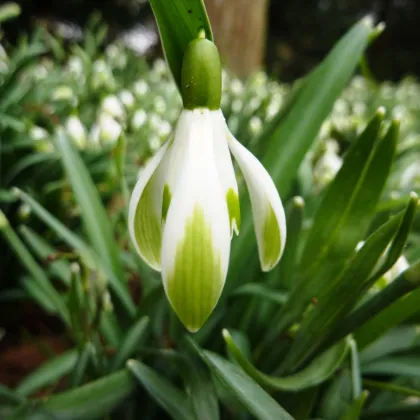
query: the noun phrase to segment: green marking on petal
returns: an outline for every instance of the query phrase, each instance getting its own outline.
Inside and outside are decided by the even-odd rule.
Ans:
[[[172,195],[168,184],[166,184],[165,183],[163,192],[162,211],[162,220],[165,221],[166,221],[167,214],[171,200]]]
[[[153,183],[149,181],[142,194],[136,210],[134,221],[134,232],[137,243],[145,259],[154,267],[159,267],[160,263],[161,243],[162,239],[161,234],[161,221],[159,215],[157,215],[153,205],[153,191],[152,187]]]
[[[271,205],[266,215],[263,230],[263,245],[262,249],[263,255],[263,262],[265,270],[269,270],[273,268],[276,263],[280,253],[281,247],[281,243],[280,232],[278,222],[275,214]]]
[[[213,246],[211,227],[206,222],[203,211],[200,207],[196,206],[191,217],[186,222],[184,238],[177,245],[173,273],[168,276],[167,287],[168,297],[174,310],[185,327],[192,332],[198,331],[210,315],[216,305],[222,291],[224,278],[221,266],[221,254]]]
[[[234,188],[230,188],[227,193],[226,195],[226,199],[228,208],[230,223],[231,231],[232,233],[233,227],[233,221],[235,221],[236,227],[236,234],[239,234],[241,221],[240,208],[239,198],[237,193],[232,189]]]

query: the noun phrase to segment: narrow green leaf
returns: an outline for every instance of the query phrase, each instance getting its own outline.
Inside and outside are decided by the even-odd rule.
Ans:
[[[350,353],[351,375],[352,379],[353,397],[355,399],[359,399],[361,395],[362,391],[362,381],[361,376],[359,356],[356,341],[352,338],[349,339],[350,349]]]
[[[186,394],[174,386],[173,384],[149,367],[135,360],[129,360],[127,363],[127,368],[148,392],[153,399],[175,420],[194,420],[195,416],[188,401]]]
[[[133,393],[136,384],[131,375],[127,370],[122,370],[80,387],[54,396],[50,398],[45,402],[39,402],[24,419],[27,420],[44,420],[50,418],[56,420],[87,420],[98,419],[103,416],[108,415]]]
[[[407,396],[420,397],[420,391],[418,390],[402,386],[391,383],[365,379],[363,381],[363,385],[368,388],[373,389],[379,389],[400,394]]]
[[[72,371],[71,380],[71,384],[73,388],[79,386],[83,381],[88,366],[91,353],[91,343],[87,342],[84,347],[79,350],[78,354],[78,358],[73,370]]]
[[[23,237],[37,257],[45,261],[50,256],[56,253],[56,249],[49,244],[46,240],[36,233],[33,229],[28,226],[23,225],[19,227],[19,232]],[[69,285],[69,275],[70,269],[69,264],[65,261],[58,259],[49,264],[49,268],[52,274],[56,276],[67,286]]]
[[[355,337],[360,349],[364,348],[369,344],[373,342],[386,332],[410,317],[419,312],[420,292],[419,284],[415,290],[405,295],[396,301],[390,301],[394,302],[384,310],[380,312],[366,323],[355,333]],[[407,277],[403,274],[400,278],[403,283],[407,283],[413,287],[413,283],[406,281]],[[412,267],[419,270],[420,266],[420,262]],[[378,296],[379,303],[383,303],[379,298],[383,296]],[[371,307],[382,307],[379,304]],[[384,303],[390,303],[388,298]]]
[[[78,354],[76,350],[70,350],[46,362],[39,368],[28,376],[20,383],[16,389],[16,392],[23,396],[28,396],[32,394],[36,391],[45,386],[54,383],[72,371],[77,361]]]
[[[42,269],[37,263],[24,244],[12,228],[1,210],[0,213],[0,230],[11,247],[22,263],[34,279],[38,284],[38,289],[42,290],[43,294],[50,299],[51,303],[49,307],[53,306],[55,311],[60,315],[63,321],[67,324],[69,323],[69,315],[67,309],[63,300],[59,293],[55,290],[50,281]]]
[[[277,304],[282,305],[287,301],[287,293],[277,291],[260,283],[246,283],[233,291],[230,296],[234,297],[239,296],[246,296],[255,297],[261,300],[270,301]]]
[[[147,316],[143,316],[136,321],[131,327],[123,339],[119,347],[112,364],[112,370],[116,370],[120,368],[124,365],[128,358],[133,356],[136,352],[144,339],[149,323],[149,319]]]
[[[347,84],[357,65],[364,50],[368,44],[372,29],[372,21],[368,18],[364,18],[353,27],[342,37],[322,63],[308,76],[289,113],[269,138],[265,140],[270,146],[267,150],[263,161],[264,165],[270,173],[278,188],[280,195],[284,197],[289,191],[301,163],[317,134],[323,122],[330,112],[336,99]],[[241,271],[247,269],[249,265],[247,257],[252,254],[255,244],[250,205],[241,205],[243,221],[241,228],[241,234],[235,241],[232,248],[231,261],[231,273],[238,273],[233,281],[227,283],[227,287],[233,289],[243,276]]]
[[[376,360],[371,362],[366,365],[363,365],[362,368],[363,374],[376,375],[387,375],[391,376],[398,375],[414,377],[420,378],[420,357],[416,356],[391,356]]]
[[[207,39],[213,40],[212,33],[209,20],[202,0],[179,0],[175,1],[159,0],[150,0],[150,4],[156,19],[159,30],[160,37],[168,64],[174,79],[180,91],[181,88],[181,75],[182,61],[186,47],[192,40],[196,39],[200,30],[204,29]]]
[[[344,336],[352,332],[356,331],[356,338],[360,349],[363,349],[384,334],[389,330],[403,321],[408,318],[417,311],[416,301],[420,296],[420,290],[413,291],[420,286],[420,260],[402,273],[389,285],[352,312],[340,323],[338,328],[332,332],[325,345],[330,345],[339,340]]]
[[[340,418],[340,420],[359,420],[360,418],[361,413],[366,400],[369,394],[367,391],[363,391],[359,397],[355,400],[347,410]]]
[[[377,419],[381,420],[389,418],[395,419],[399,420],[405,418],[411,419],[416,415],[420,414],[420,403],[416,403],[412,404],[401,404],[389,406],[377,409],[378,408],[365,410],[360,419]]]
[[[195,343],[190,340],[192,344],[211,370],[222,383],[243,406],[256,418],[260,420],[294,420],[279,404],[239,367],[216,354],[208,351],[203,351],[197,347]]]
[[[245,357],[240,349],[236,344],[227,330],[223,330],[223,336],[228,347],[238,363],[245,371],[252,378],[262,386],[272,390],[289,391],[298,391],[312,387],[321,383],[328,379],[339,367],[343,361],[349,349],[349,344],[348,340],[344,340],[315,359],[305,368],[294,375],[283,377],[273,377],[262,372],[253,366],[249,360]]]
[[[103,265],[113,272],[120,282],[124,282],[124,274],[123,269],[119,255],[118,247],[114,238],[111,226],[109,220],[98,193],[86,167],[78,154],[73,147],[71,142],[66,136],[63,130],[59,130],[56,140],[56,145],[64,166],[74,193],[81,210],[82,219],[91,244],[102,261]]]
[[[340,323],[342,319],[353,307],[357,301],[372,284],[368,284],[369,276],[383,253],[395,234],[404,215],[400,214],[392,218],[369,237],[362,248],[357,252],[343,271],[326,290],[322,290],[317,297],[317,302],[312,309],[311,313],[304,319],[294,342],[283,364],[291,369],[295,369],[307,360],[321,345],[335,327]]]
[[[8,403],[19,404],[23,403],[26,400],[20,394],[10,389],[4,385],[0,383],[0,404]]]
[[[21,280],[21,286],[33,300],[48,313],[51,314],[56,314],[56,308],[49,295],[41,285],[37,282],[31,278],[27,277],[23,277]]]
[[[128,312],[134,315],[135,311],[135,307],[129,294],[128,289],[105,263],[97,257],[91,248],[78,236],[65,226],[55,217],[44,208],[35,200],[30,196],[21,190],[14,188],[15,194],[31,207],[34,213],[61,238],[71,247],[77,251],[84,263],[93,269],[101,268],[106,273],[113,291],[123,304]]]

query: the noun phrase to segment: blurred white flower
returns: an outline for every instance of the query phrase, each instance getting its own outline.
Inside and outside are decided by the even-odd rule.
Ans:
[[[145,111],[141,109],[139,110],[137,110],[134,114],[131,121],[131,125],[134,130],[138,130],[139,129],[144,125],[147,120],[147,115]]]
[[[8,57],[2,45],[0,43],[0,73],[5,73],[8,69]]]
[[[76,146],[81,149],[85,149],[87,142],[87,136],[85,128],[78,116],[72,114],[67,120],[65,125],[67,133]]]
[[[153,135],[149,137],[148,142],[150,148],[152,152],[156,152],[161,146],[162,143],[160,138],[158,136],[154,135]]]
[[[102,111],[112,117],[119,119],[123,119],[125,116],[125,112],[122,104],[120,100],[114,95],[108,95],[103,101],[101,107]]]
[[[84,75],[84,68],[82,59],[78,56],[73,55],[69,59],[67,65],[69,72],[78,77]]]
[[[317,186],[322,188],[327,185],[332,181],[342,165],[342,158],[337,155],[337,151],[332,143],[330,143],[326,151],[318,160],[314,168],[313,173],[314,181]]]
[[[149,90],[147,82],[143,80],[138,80],[133,86],[133,90],[135,95],[139,97],[143,97],[148,91]]]
[[[154,109],[157,113],[162,114],[164,114],[167,108],[166,103],[163,97],[159,96],[155,98],[154,103]]]
[[[233,79],[230,83],[230,90],[233,95],[238,96],[242,94],[244,90],[243,83],[238,79]]]
[[[161,139],[164,139],[171,133],[172,129],[171,125],[168,121],[162,120],[160,124],[157,129],[157,133]]]
[[[150,114],[149,115],[148,121],[150,125],[150,126],[154,131],[158,130],[158,129],[162,122],[162,120],[160,116],[156,114],[152,113]]]
[[[105,51],[105,55],[108,60],[112,66],[117,68],[119,69],[123,69],[127,64],[127,56],[123,48],[123,46],[120,46],[116,44],[110,44],[106,47]]]
[[[238,113],[242,110],[243,104],[242,100],[240,99],[235,99],[232,103],[232,107],[231,105],[232,110],[234,113]]]
[[[52,99],[58,101],[68,101],[72,103],[77,103],[77,99],[72,89],[68,86],[63,85],[58,87],[57,87],[52,94]]]
[[[249,123],[249,127],[252,134],[254,135],[259,134],[262,128],[262,123],[261,119],[257,116],[253,116],[250,120]]]
[[[122,103],[127,109],[131,109],[134,105],[135,99],[134,101],[134,96],[130,91],[126,90],[122,90],[119,94],[119,98]]]
[[[33,126],[29,132],[31,139],[35,142],[34,146],[37,151],[44,153],[50,152],[55,149],[50,141],[50,136],[47,130],[41,127],[37,126]]]
[[[108,65],[103,59],[97,59],[93,64],[92,74],[91,81],[93,90],[97,90],[104,87],[109,88],[114,88],[115,82],[111,68]]]
[[[400,179],[400,187],[403,189],[415,189],[415,187],[420,187],[420,163],[419,161],[415,161],[409,165],[403,172]]]
[[[122,126],[112,117],[106,114],[101,114],[98,121],[92,128],[91,135],[92,142],[97,145],[102,144],[115,144],[120,136],[122,132]]]
[[[157,74],[161,76],[165,75],[167,71],[167,67],[165,62],[163,59],[159,58],[157,59],[156,59],[153,65],[153,71],[157,73]]]

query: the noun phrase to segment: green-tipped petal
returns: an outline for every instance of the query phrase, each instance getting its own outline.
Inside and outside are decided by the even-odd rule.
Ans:
[[[212,141],[212,127],[210,111],[204,109],[190,111],[190,124],[185,136],[187,143],[182,172],[173,192],[164,229],[162,247],[162,274],[165,291],[174,310],[186,328],[193,332],[199,329],[210,315],[216,305],[222,291],[227,272],[230,249],[230,229],[227,205],[220,186]]]
[[[231,157],[226,138],[227,125],[221,110],[211,112],[213,128],[213,141],[216,160],[222,191],[226,199],[229,213],[231,232],[232,237],[234,231],[238,236],[240,229],[240,224],[241,220],[240,215],[240,208],[237,183]]]
[[[146,166],[138,180],[131,197],[129,208],[129,213],[128,222],[130,234],[136,250],[143,260],[155,270],[160,270],[160,256],[162,237],[161,219],[162,201],[162,193],[159,180],[160,178],[157,169],[163,158],[171,142],[169,140],[156,154]]]
[[[261,267],[263,271],[270,271],[279,261],[284,249],[286,238],[286,226],[284,210],[278,192],[272,179],[266,170],[256,157],[254,156],[228,132],[227,133],[229,147],[241,170],[245,179],[250,194],[254,224],[256,234]]]

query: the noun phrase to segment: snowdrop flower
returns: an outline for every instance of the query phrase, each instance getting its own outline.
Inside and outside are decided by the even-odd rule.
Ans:
[[[147,113],[143,110],[137,110],[134,114],[132,118],[131,123],[133,129],[136,130],[140,129],[145,123],[147,120]]]
[[[125,115],[125,112],[121,102],[120,101],[115,95],[109,95],[103,100],[101,108],[102,108],[102,111],[112,117],[119,119],[123,119]]]
[[[83,149],[86,147],[87,140],[86,131],[84,126],[81,122],[78,116],[72,115],[67,119],[66,124],[66,130],[69,136],[74,143],[78,148]]]
[[[99,118],[99,122],[92,127],[91,138],[93,142],[97,145],[102,144],[115,144],[120,136],[122,132],[122,127],[115,119],[110,116],[106,114],[102,114]]]
[[[133,88],[135,95],[141,98],[142,97],[148,92],[148,84],[143,80],[139,80],[134,84]]]
[[[221,99],[221,76],[220,61],[217,49],[212,42],[201,37],[189,43],[184,54],[181,75],[181,89],[184,106],[173,134],[167,142],[161,147],[142,172],[132,194],[129,211],[129,231],[137,252],[148,265],[161,272],[165,291],[172,307],[186,328],[192,332],[199,330],[215,307],[223,289],[228,269],[231,237],[240,232],[240,210],[237,185],[230,152],[238,163],[246,182],[251,200],[260,261],[263,272],[270,270],[278,263],[285,245],[286,231],[284,210],[273,180],[260,162],[230,133],[220,107]]]
[[[119,94],[119,98],[121,102],[127,109],[131,109],[134,105],[135,100],[133,95],[130,91],[126,90],[122,90]]]
[[[36,150],[42,153],[47,153],[53,151],[54,147],[50,141],[50,136],[47,130],[38,126],[34,126],[30,129],[29,134],[31,138],[35,142],[34,146]]]

